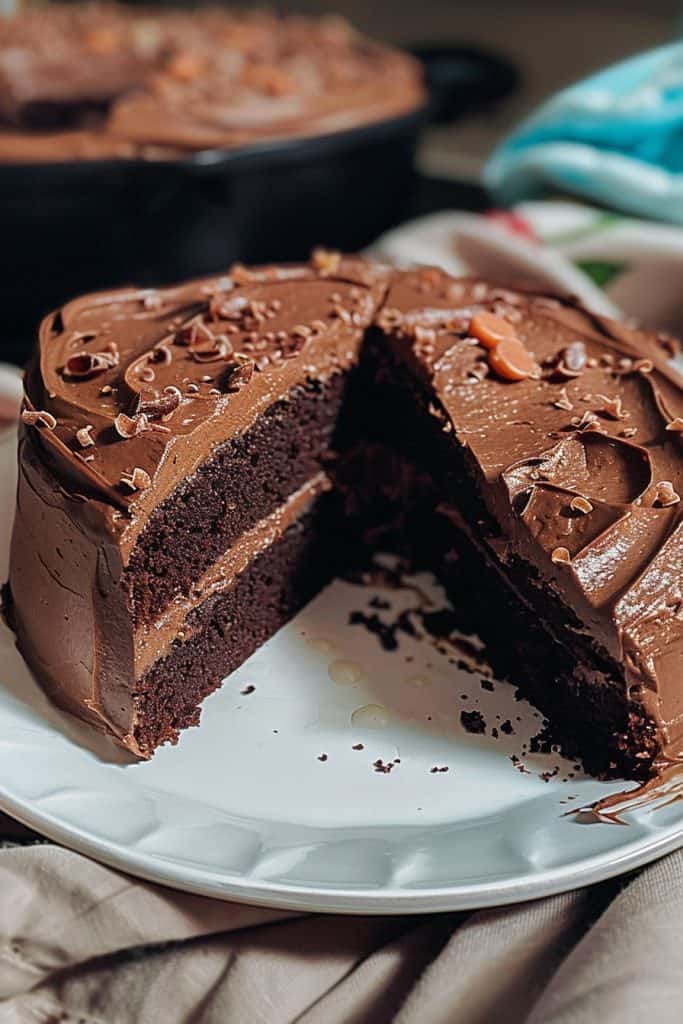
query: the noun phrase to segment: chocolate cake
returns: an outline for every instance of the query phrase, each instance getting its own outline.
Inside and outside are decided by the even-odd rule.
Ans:
[[[275,139],[329,133],[394,117],[418,109],[425,101],[418,64],[409,57],[361,36],[341,18],[280,17],[274,14],[206,8],[190,12],[95,4],[52,4],[0,19],[0,162],[23,162],[142,157],[157,159],[203,149],[232,148]]]
[[[232,270],[223,277],[156,291],[133,289],[78,298],[42,323],[38,357],[28,374],[19,453],[20,476],[7,605],[23,654],[53,699],[143,757],[199,719],[199,702],[369,542],[395,544],[417,564],[434,569],[455,600],[465,592],[469,626],[490,642],[493,663],[548,717],[553,738],[595,773],[645,777],[678,756],[683,737],[683,618],[681,517],[683,382],[670,365],[672,341],[593,316],[570,300],[455,279],[432,268],[403,272],[320,250],[309,265]]]

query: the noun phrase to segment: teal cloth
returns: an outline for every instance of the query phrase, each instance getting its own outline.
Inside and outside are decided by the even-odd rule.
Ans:
[[[549,192],[567,192],[599,203],[649,217],[683,224],[683,43],[676,43],[641,54],[611,67],[564,90],[547,101],[499,146],[484,169],[484,181],[500,202],[511,203]]]

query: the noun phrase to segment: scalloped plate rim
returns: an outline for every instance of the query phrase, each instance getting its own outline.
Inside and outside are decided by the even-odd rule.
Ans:
[[[90,857],[112,868],[145,880],[198,895],[279,909],[350,914],[397,914],[473,910],[512,904],[554,895],[610,879],[645,865],[683,846],[683,824],[654,835],[650,841],[636,840],[617,850],[611,850],[577,861],[570,870],[565,866],[527,874],[515,879],[497,881],[495,885],[480,883],[413,889],[383,887],[378,889],[304,886],[279,882],[267,884],[234,874],[190,867],[159,855],[137,853],[61,823],[58,818],[39,811],[0,789],[0,808],[19,821],[57,843]]]

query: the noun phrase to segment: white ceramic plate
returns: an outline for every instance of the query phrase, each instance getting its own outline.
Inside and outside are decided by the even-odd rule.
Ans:
[[[387,654],[364,627],[347,623],[351,611],[364,608],[389,619],[421,600],[413,588],[385,591],[337,582],[323,593],[206,701],[201,728],[186,731],[177,747],[161,749],[150,763],[133,763],[80,724],[49,706],[14,649],[12,633],[0,626],[0,807],[53,839],[125,871],[175,887],[226,899],[310,910],[372,913],[434,911],[479,907],[531,898],[590,883],[635,867],[683,843],[683,803],[629,814],[627,827],[606,823],[582,824],[566,812],[619,788],[587,779],[555,754],[524,756],[523,743],[539,730],[540,718],[507,684],[491,683],[475,651],[438,650],[430,640],[401,637],[399,650]],[[14,497],[14,438],[0,439],[0,537],[3,578]],[[460,723],[461,710],[482,712],[487,734],[468,734]],[[438,602],[440,590],[424,577],[416,582]],[[367,608],[373,596],[392,602],[391,610]],[[374,770],[375,760],[394,764],[390,772]],[[499,730],[508,719],[515,733]],[[451,663],[466,660],[469,671]]]

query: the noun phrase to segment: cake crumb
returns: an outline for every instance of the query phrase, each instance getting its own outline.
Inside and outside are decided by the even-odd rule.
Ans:
[[[474,734],[483,734],[486,729],[486,723],[482,714],[476,710],[471,711],[462,711],[460,715],[460,721],[467,732]]]

